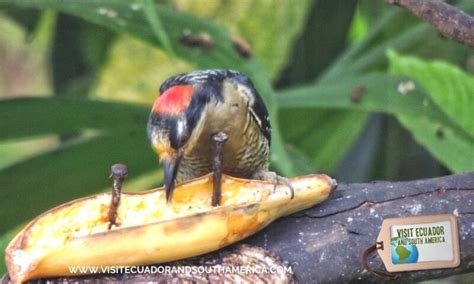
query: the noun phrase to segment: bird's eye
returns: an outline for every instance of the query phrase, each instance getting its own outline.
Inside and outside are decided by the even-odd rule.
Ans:
[[[179,146],[180,147],[184,146],[187,142],[188,140],[188,136],[186,135],[182,135],[184,136],[180,137],[178,142]]]

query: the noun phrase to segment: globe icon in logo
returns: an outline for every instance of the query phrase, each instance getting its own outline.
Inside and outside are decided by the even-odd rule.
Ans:
[[[419,255],[417,247],[415,244],[408,243],[404,244],[403,243],[398,241],[400,239],[398,238],[393,238],[391,241],[391,251],[392,263],[395,264],[402,264],[417,263],[418,261],[418,257]]]

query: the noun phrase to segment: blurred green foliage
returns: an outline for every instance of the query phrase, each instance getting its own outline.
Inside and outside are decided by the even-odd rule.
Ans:
[[[120,161],[130,166],[130,178],[124,190],[143,190],[160,184],[162,178],[157,158],[148,145],[145,129],[149,108],[156,96],[159,84],[171,75],[196,69],[219,68],[240,70],[252,79],[269,109],[273,127],[271,166],[283,175],[291,176],[318,171],[328,172],[343,182],[365,181],[373,179],[411,179],[474,170],[474,52],[466,47],[443,38],[430,26],[398,8],[370,0],[298,1],[273,0],[263,1],[227,1],[171,0],[167,1],[85,0],[0,0],[0,163],[0,246],[4,247],[18,227],[43,211],[69,200],[107,189],[109,165]],[[208,35],[214,44],[211,48],[189,47],[179,41],[184,33]],[[251,46],[252,58],[243,57],[234,49],[232,41],[236,36],[244,40]],[[468,13],[474,13],[474,2],[467,0],[454,3]]]

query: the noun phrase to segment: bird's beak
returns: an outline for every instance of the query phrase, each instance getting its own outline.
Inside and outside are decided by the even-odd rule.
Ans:
[[[164,181],[167,203],[171,200],[173,192],[175,186],[175,182],[180,162],[182,158],[182,154],[178,154],[176,158],[172,160],[170,159],[163,160],[164,174]]]

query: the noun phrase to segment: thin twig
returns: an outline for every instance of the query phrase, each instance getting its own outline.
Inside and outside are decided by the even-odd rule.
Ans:
[[[440,0],[387,0],[388,3],[402,7],[408,10],[420,18],[430,23],[444,36],[450,39],[454,40],[471,47],[474,47],[474,17],[473,17],[458,9]]]

